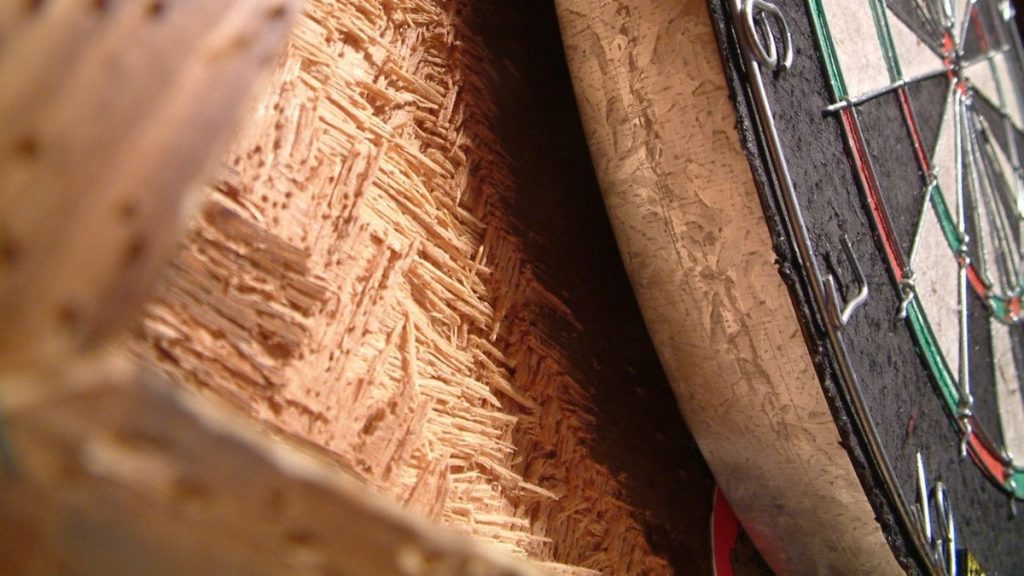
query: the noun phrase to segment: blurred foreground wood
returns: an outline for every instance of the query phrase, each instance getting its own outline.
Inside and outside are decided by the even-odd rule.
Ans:
[[[6,444],[0,483],[0,573],[9,574],[177,575],[182,574],[406,574],[524,575],[538,573],[405,512],[375,496],[336,467],[275,439],[247,419],[147,373],[140,374],[120,359],[108,358],[78,366],[57,381],[32,378],[6,378],[3,384]]]
[[[254,86],[272,66],[299,5],[299,0],[226,0],[211,2],[194,0],[124,1],[51,0],[2,2],[0,12],[0,367],[23,370],[51,365],[100,342],[135,317],[156,276],[182,232],[182,215],[191,211],[188,187],[221,153]]]

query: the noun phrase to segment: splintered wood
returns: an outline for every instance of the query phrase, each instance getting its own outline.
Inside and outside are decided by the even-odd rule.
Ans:
[[[545,334],[548,318],[559,315],[571,322],[571,311],[542,285],[524,260],[512,217],[500,200],[515,189],[509,161],[492,129],[496,73],[482,42],[467,25],[469,7],[458,2],[319,0],[310,3],[258,108],[239,133],[212,195],[140,326],[137,347],[175,379],[215,393],[288,434],[322,446],[374,488],[426,516],[560,572],[668,573],[668,563],[652,550],[634,511],[622,501],[623,482],[590,456],[587,445],[594,426],[594,410],[553,334]]]

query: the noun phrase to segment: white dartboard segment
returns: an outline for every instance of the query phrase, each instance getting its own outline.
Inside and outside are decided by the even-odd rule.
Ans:
[[[1007,114],[1014,125],[1019,130],[1024,129],[1024,105],[1022,105],[1020,90],[1015,87],[1015,75],[1011,73],[1010,65],[1006,52],[999,52],[973,63],[966,68],[965,74],[971,87],[993,105]]]
[[[1011,179],[1013,174],[1012,164],[994,140],[985,136],[983,121],[980,116],[968,110],[963,114],[965,127],[963,134],[966,149],[965,154],[969,159],[965,176],[965,191],[973,208],[969,216],[975,227],[974,237],[969,240],[976,244],[981,257],[982,274],[993,290],[1002,295],[1011,294],[1019,283],[1019,265],[1021,258],[1017,239],[1019,235],[1019,216],[1016,208],[1017,200],[1013,193],[1014,187]]]
[[[993,354],[996,368],[996,392],[1004,441],[1007,449],[1012,455],[1024,456],[1024,396],[1022,396],[1021,375],[1017,368],[1017,361],[1022,359],[1015,358],[1014,349],[1010,334],[1011,328],[998,322],[991,322]]]
[[[934,211],[929,205],[922,216],[921,232],[911,265],[915,273],[915,282],[917,294],[947,364],[953,374],[959,374],[960,362],[960,315],[957,295],[959,291],[959,265],[952,254]]]
[[[854,99],[882,88],[891,83],[888,69],[872,15],[871,0],[822,0],[825,16],[836,51],[847,92],[844,97]]]
[[[945,72],[946,67],[942,57],[931,49],[922,39],[903,23],[901,19],[887,10],[887,19],[891,37],[900,69],[902,79],[909,80]]]
[[[940,193],[944,202],[949,210],[956,218],[958,202],[958,167],[957,144],[958,144],[956,110],[955,105],[958,100],[953,92],[955,89],[952,85],[943,116],[938,138],[933,150],[931,167],[936,177]]]
[[[964,35],[967,31],[967,25],[970,21],[969,14],[970,5],[972,4],[971,0],[947,0],[952,9],[953,25],[954,35],[958,38],[963,39]]]

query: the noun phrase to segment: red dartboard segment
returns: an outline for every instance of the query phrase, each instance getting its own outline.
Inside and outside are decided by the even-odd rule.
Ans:
[[[741,528],[738,518],[720,488],[716,487],[714,491],[711,522],[713,567],[714,576],[734,576],[734,572],[732,556],[737,544]]]
[[[988,296],[988,289],[973,266],[969,266],[967,269],[967,277],[972,289],[978,296],[984,300],[986,300]]]
[[[979,40],[980,47],[982,52],[989,52],[989,45],[987,37],[978,12],[977,6],[972,6],[970,9],[970,19],[976,35]]]
[[[898,246],[892,224],[884,205],[859,126],[853,108],[845,108],[841,113],[844,129],[852,150],[858,176],[867,194],[869,206],[888,259],[893,264],[891,268],[897,282],[901,282],[903,278],[903,272],[906,268],[901,252]]]
[[[920,134],[920,130],[911,106],[908,88],[902,87],[897,92],[905,122],[907,123],[911,136],[915,152],[923,175],[928,178],[931,173],[931,166]]]
[[[967,440],[968,444],[968,451],[972,459],[992,481],[1001,487],[1005,485],[1009,477],[1008,468],[989,443],[985,441],[979,433],[974,430],[981,430],[975,427]],[[977,421],[972,418],[973,425],[978,425]]]

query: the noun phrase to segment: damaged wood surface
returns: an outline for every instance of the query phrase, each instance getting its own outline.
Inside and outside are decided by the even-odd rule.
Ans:
[[[556,572],[670,574],[673,568],[709,572],[707,529],[712,481],[670,403],[652,389],[664,383],[635,311],[610,298],[573,298],[569,292],[602,294],[602,286],[580,278],[555,283],[561,268],[588,274],[570,254],[555,262],[538,238],[557,244],[559,230],[530,228],[519,195],[542,202],[554,180],[536,176],[536,161],[509,142],[556,152],[538,128],[518,141],[496,131],[516,132],[516,118],[504,116],[531,74],[530,61],[492,55],[480,13],[516,18],[500,3],[314,0],[300,17],[286,55],[236,140],[184,245],[138,327],[134,349],[170,378],[225,399],[277,431],[320,447],[376,491],[424,516]],[[574,142],[587,174],[576,193],[597,195],[581,138]],[[571,198],[573,183],[561,179],[562,195]],[[614,277],[626,299],[632,301],[623,277]],[[605,315],[634,328],[627,336]],[[562,59],[554,28],[554,59]],[[572,201],[558,208],[572,216]]]

